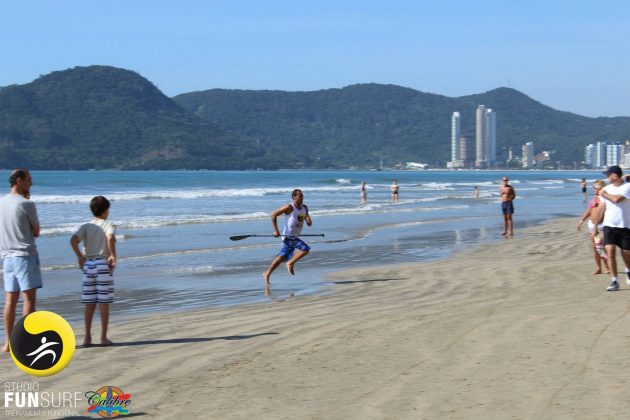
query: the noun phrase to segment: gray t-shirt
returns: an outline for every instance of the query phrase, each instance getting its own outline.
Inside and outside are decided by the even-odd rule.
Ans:
[[[33,256],[37,255],[37,250],[32,227],[39,224],[35,203],[17,194],[9,194],[0,199],[0,254],[2,258],[21,256]]]
[[[108,258],[110,254],[107,244],[107,236],[115,234],[115,227],[112,222],[103,219],[95,218],[94,220],[81,226],[74,234],[76,236],[83,242],[84,250],[84,254],[88,259],[101,258]]]

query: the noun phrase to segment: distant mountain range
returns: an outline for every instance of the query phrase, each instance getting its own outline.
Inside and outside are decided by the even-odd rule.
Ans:
[[[387,167],[404,160],[443,165],[449,158],[451,113],[458,110],[462,115],[462,133],[474,134],[475,107],[483,104],[497,111],[497,139],[499,152],[510,146],[518,148],[527,141],[533,141],[537,150],[553,150],[552,159],[569,163],[582,161],[584,146],[596,140],[623,140],[630,137],[630,117],[591,118],[552,109],[513,89],[500,88],[482,94],[452,98],[393,85],[366,84],[309,92],[261,91],[215,89],[168,98],[150,82],[133,71],[104,66],[89,66],[54,72],[28,84],[0,87],[0,167],[26,166],[39,169],[243,169],[376,167],[382,156]]]

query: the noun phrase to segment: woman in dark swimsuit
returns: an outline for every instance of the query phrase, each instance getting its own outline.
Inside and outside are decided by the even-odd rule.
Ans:
[[[586,202],[588,197],[587,196],[587,182],[585,178],[582,178],[581,184],[583,197],[583,202]]]
[[[392,201],[394,202],[398,202],[399,196],[399,185],[398,185],[396,180],[394,180],[391,186]]]

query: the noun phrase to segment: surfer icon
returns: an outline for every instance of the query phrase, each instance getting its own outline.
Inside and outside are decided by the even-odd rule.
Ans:
[[[32,352],[27,354],[27,356],[32,356],[37,355],[34,359],[30,364],[31,367],[41,358],[46,355],[50,355],[53,357],[52,362],[53,364],[57,357],[57,355],[54,350],[48,348],[55,345],[61,344],[57,342],[45,342],[47,341],[46,337],[42,337],[41,341],[42,345]]]

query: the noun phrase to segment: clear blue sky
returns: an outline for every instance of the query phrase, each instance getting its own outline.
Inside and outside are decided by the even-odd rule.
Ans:
[[[131,69],[145,76],[169,96],[185,92],[213,88],[312,90],[365,82],[391,83],[449,96],[478,93],[508,84],[555,108],[592,116],[630,115],[630,1],[533,0],[439,1],[429,0],[391,1],[310,1],[114,0],[102,1],[70,0],[0,0],[0,85],[27,83],[42,74],[79,65],[103,64]]]

